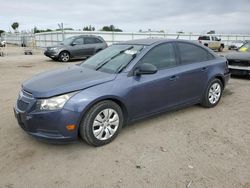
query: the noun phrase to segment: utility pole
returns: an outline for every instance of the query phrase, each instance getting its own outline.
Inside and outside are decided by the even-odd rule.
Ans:
[[[62,37],[64,41],[65,38],[64,27],[63,23],[59,24],[58,23],[59,28],[62,32]]]

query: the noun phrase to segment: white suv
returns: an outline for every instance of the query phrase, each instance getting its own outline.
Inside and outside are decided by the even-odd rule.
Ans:
[[[224,47],[224,43],[221,42],[221,39],[220,39],[215,36],[203,35],[205,36],[199,36],[198,41],[199,39],[199,42],[213,50],[223,51]]]

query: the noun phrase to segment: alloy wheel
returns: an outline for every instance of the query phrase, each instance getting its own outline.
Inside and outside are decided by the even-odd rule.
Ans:
[[[209,90],[208,98],[210,103],[213,104],[217,103],[219,101],[221,94],[221,87],[219,83],[216,83],[212,84],[212,85]]]
[[[67,52],[63,52],[60,57],[63,62],[65,62],[69,61],[69,57],[70,58],[68,53]]]
[[[92,128],[93,134],[98,140],[106,140],[112,137],[116,132],[118,128],[119,124],[119,116],[117,112],[113,109],[109,108],[103,110],[95,117]]]

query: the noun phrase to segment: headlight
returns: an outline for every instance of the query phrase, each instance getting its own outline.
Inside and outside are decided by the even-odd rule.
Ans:
[[[37,102],[37,109],[40,110],[55,110],[62,109],[64,105],[70,98],[71,97],[76,93],[74,92],[72,93],[70,93],[54,97],[46,99],[39,99]]]
[[[58,51],[58,48],[54,47],[49,49],[52,51]]]

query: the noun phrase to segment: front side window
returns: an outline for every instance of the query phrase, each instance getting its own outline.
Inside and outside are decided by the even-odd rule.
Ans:
[[[179,49],[181,62],[183,64],[187,64],[206,61],[213,59],[213,54],[212,56],[209,52],[202,48],[193,44],[183,43],[179,43],[177,44]]]
[[[74,40],[74,44],[77,45],[82,45],[83,43],[83,38],[78,38]]]
[[[172,67],[176,66],[176,62],[175,53],[174,47],[172,43],[167,43],[165,44],[159,45],[155,47],[146,54],[141,61],[142,64],[145,63],[151,64],[155,66],[159,69],[163,69]]]
[[[60,44],[65,45],[71,45],[71,44],[75,39],[77,37],[74,36],[72,37],[67,38],[60,43]]]

